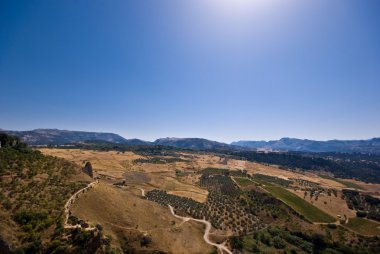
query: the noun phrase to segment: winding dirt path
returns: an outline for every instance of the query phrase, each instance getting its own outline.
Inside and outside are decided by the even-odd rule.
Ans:
[[[206,243],[210,245],[214,246],[223,254],[223,253],[234,254],[225,246],[224,242],[223,244],[219,244],[212,242],[209,240],[209,236],[211,228],[211,224],[209,221],[191,218],[192,217],[183,217],[175,214],[173,207],[170,205],[168,205],[171,212],[174,217],[181,219],[185,222],[191,220],[205,224],[206,226],[205,232],[203,237]]]
[[[78,195],[82,193],[91,188],[98,183],[99,183],[99,181],[96,181],[89,183],[87,186],[79,190],[71,196],[64,206],[65,217],[64,226],[65,229],[71,229],[80,228],[83,227],[79,224],[73,225],[68,224],[69,214],[70,216],[70,210],[71,206],[78,197]],[[89,227],[87,228],[84,229],[88,231],[96,229],[95,228],[95,227]]]
[[[137,188],[142,191],[141,192],[142,197],[145,197],[145,190],[141,188]]]
[[[210,245],[215,246],[220,252],[222,254],[224,253],[233,254],[225,245],[225,243],[219,244],[215,243],[210,241],[209,236],[211,228],[212,227],[210,222],[203,219],[203,220],[191,218],[192,217],[183,217],[176,214],[175,215],[174,208],[170,205],[168,205],[169,208],[173,216],[179,219],[183,220],[183,222],[181,224],[183,223],[191,220],[202,223],[206,225],[206,227],[203,238],[204,238],[205,242]],[[145,196],[145,190],[141,188],[137,188],[141,190],[141,194],[144,198]]]

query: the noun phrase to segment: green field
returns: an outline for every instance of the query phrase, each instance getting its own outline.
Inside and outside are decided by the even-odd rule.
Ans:
[[[361,218],[350,218],[348,223],[344,225],[346,227],[360,234],[365,235],[380,235],[380,224],[373,221]]]
[[[254,181],[259,182],[265,185],[269,184],[268,183],[282,186],[287,187],[291,184],[292,184],[292,181],[287,180],[273,176],[255,173],[253,176]]]
[[[251,180],[252,182],[258,185],[265,186],[267,185],[272,186],[273,184],[269,182],[258,178],[254,175],[252,179]]]
[[[349,188],[360,189],[362,190],[363,188],[355,183],[347,181],[346,181],[332,177],[325,175],[320,175],[320,177],[331,180],[335,181],[342,184],[343,185]]]
[[[328,223],[335,222],[334,218],[301,198],[294,194],[281,187],[272,185],[267,185],[262,187],[269,192],[274,196],[282,201],[288,205],[300,214],[304,216],[304,217],[312,222],[317,222]]]
[[[251,180],[247,178],[239,177],[234,177],[234,179],[239,185],[243,187],[245,186],[254,185],[255,183]]]

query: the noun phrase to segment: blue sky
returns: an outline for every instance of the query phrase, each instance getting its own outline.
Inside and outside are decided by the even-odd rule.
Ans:
[[[150,140],[160,137],[200,137],[227,142],[235,140],[264,140],[291,137],[315,139],[361,139],[380,136],[380,0],[335,0],[306,1],[300,0],[195,0],[190,1],[156,0],[129,1],[125,0],[5,1],[0,2],[0,128],[22,130],[41,128],[116,132],[127,138],[135,137]]]

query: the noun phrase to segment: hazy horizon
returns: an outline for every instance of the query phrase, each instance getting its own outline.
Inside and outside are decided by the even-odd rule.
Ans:
[[[12,131],[31,131],[39,129],[52,129],[64,131],[80,131],[89,132],[110,133],[116,134],[126,139],[139,139],[145,141],[153,142],[158,139],[165,138],[198,138],[225,143],[229,144],[233,142],[242,141],[267,141],[265,142],[279,140],[283,138],[290,138],[306,140],[321,141],[327,141],[338,140],[342,141],[347,140],[353,141],[351,140],[367,140],[375,138],[379,138],[379,136],[377,136],[366,138],[361,138],[357,139],[353,138],[345,139],[328,139],[322,140],[306,138],[294,137],[284,136],[279,138],[271,139],[245,139],[229,140],[227,141],[211,139],[206,137],[196,136],[181,136],[183,137],[175,136],[166,136],[158,137],[151,139],[143,139],[145,138],[127,136],[116,132],[107,131],[107,130],[103,131],[89,130],[69,129],[53,128],[39,128],[26,130],[22,129],[5,129],[0,127],[0,132],[1,130]]]
[[[275,140],[285,137],[318,140],[333,140],[369,139],[380,136],[380,35],[378,25],[380,21],[380,1],[323,1],[279,0],[141,1],[6,1],[0,3],[0,87],[3,95],[0,101],[0,128],[11,130],[30,130],[40,128],[53,128],[84,131],[113,132],[127,138],[137,138],[150,141],[164,137],[197,137],[228,143],[239,140]]]

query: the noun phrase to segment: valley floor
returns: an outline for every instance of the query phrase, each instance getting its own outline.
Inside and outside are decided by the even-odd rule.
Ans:
[[[235,243],[231,236],[238,234],[233,228],[225,228],[218,218],[210,223],[200,218],[195,221],[185,214],[190,211],[180,207],[164,206],[145,198],[146,193],[155,190],[165,191],[165,195],[192,200],[201,207],[203,205],[212,211],[211,215],[206,211],[205,215],[213,217],[219,207],[210,206],[210,202],[219,202],[216,195],[216,201],[209,200],[214,187],[200,185],[205,179],[205,169],[223,169],[238,175],[231,177],[236,188],[241,189],[240,200],[243,208],[251,204],[249,199],[255,190],[264,191],[279,199],[306,220],[293,218],[288,228],[304,228],[311,232],[325,232],[328,223],[348,222],[346,228],[360,234],[366,234],[366,228],[371,228],[368,232],[373,235],[380,235],[377,222],[369,222],[365,219],[356,220],[356,212],[349,207],[342,195],[342,190],[348,187],[342,181],[317,175],[313,173],[284,170],[277,167],[222,157],[214,154],[196,154],[178,153],[176,157],[164,156],[148,156],[131,152],[97,151],[73,149],[45,149],[39,149],[45,154],[61,157],[82,166],[89,160],[92,164],[95,176],[100,183],[80,195],[70,208],[72,215],[93,226],[101,223],[105,234],[112,238],[112,246],[116,249],[159,250],[169,253],[210,253],[217,250],[229,254]],[[362,192],[372,192],[380,190],[380,185],[370,185],[355,181],[356,186],[360,186]],[[278,219],[259,214],[255,216],[263,216],[263,223],[269,225]],[[279,211],[271,210],[272,216],[279,216],[278,226],[285,225],[287,221],[280,218],[284,215],[272,215]],[[309,226],[307,220],[327,225]],[[145,236],[150,239],[148,244],[141,244]],[[231,216],[233,222],[240,223],[235,214]],[[243,230],[242,223],[234,226]],[[208,176],[211,181],[214,174],[220,174],[215,172]],[[236,209],[244,215],[244,208]],[[222,181],[219,188],[224,188]],[[334,232],[332,238],[337,237]],[[160,162],[167,160],[171,162]]]

